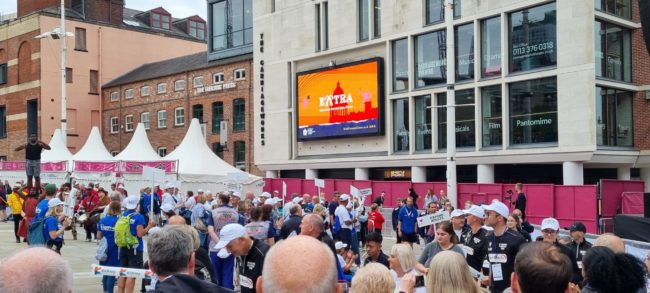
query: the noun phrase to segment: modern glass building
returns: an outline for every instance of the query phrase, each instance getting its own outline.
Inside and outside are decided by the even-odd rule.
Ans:
[[[600,178],[640,178],[650,185],[650,119],[646,119],[650,104],[650,59],[644,43],[637,4],[635,0],[573,0],[569,1],[515,0],[484,1],[457,0],[454,9],[454,36],[446,36],[443,0],[367,0],[345,1],[307,0],[280,1],[266,0],[253,2],[253,45],[255,68],[255,163],[268,177],[337,178],[382,180],[445,181],[446,109],[435,107],[446,105],[446,65],[455,61],[456,142],[459,182],[537,182],[567,184],[595,183]],[[332,107],[346,108],[349,120],[332,120]],[[447,60],[446,39],[454,37],[455,60]],[[327,104],[329,100],[338,98],[342,92],[346,104]],[[376,116],[354,116],[358,113],[371,113],[376,108]],[[358,64],[373,64],[372,71]]]

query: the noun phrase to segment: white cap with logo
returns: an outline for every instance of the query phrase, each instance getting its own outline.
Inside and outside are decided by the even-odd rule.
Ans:
[[[469,209],[462,211],[467,215],[472,215],[482,219],[486,218],[485,217],[485,210],[480,206],[476,205],[472,205]]]
[[[465,214],[462,210],[458,209],[453,210],[450,214],[450,218],[460,217],[465,215]]]
[[[499,201],[494,201],[492,204],[488,205],[482,205],[481,207],[486,211],[494,211],[505,218],[509,217],[509,210],[507,206],[503,203]]]
[[[132,196],[128,196],[125,200],[124,198],[124,204],[126,209],[129,210],[135,209],[138,205],[139,201],[139,196],[134,195],[130,195]]]
[[[219,242],[215,245],[214,249],[220,250],[226,247],[232,240],[248,235],[245,228],[239,224],[226,224],[221,230],[219,234]]]
[[[553,218],[544,218],[541,224],[541,231],[549,229],[552,230],[557,231],[560,229],[560,225],[557,219]]]

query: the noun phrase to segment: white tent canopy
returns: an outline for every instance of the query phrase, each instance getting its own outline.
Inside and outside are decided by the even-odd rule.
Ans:
[[[66,146],[61,133],[60,129],[56,129],[49,143],[51,150],[44,150],[41,155],[41,161],[45,162],[71,161],[73,156],[69,150]]]
[[[138,123],[137,127],[131,140],[124,150],[117,155],[114,159],[124,161],[160,161],[161,159],[157,152],[153,148],[149,140],[143,123]]]
[[[81,149],[73,156],[73,160],[78,161],[113,161],[117,160],[109,153],[104,144],[99,131],[97,127],[93,127],[87,140]]]

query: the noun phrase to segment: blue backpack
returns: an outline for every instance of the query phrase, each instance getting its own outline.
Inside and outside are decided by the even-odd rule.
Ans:
[[[44,232],[45,234],[45,222],[46,218],[35,219],[30,225],[28,229],[28,237],[30,246],[43,246],[46,244],[45,237]]]
[[[334,222],[332,226],[332,232],[333,234],[337,234],[341,229],[341,224],[338,216],[335,216],[334,218]]]

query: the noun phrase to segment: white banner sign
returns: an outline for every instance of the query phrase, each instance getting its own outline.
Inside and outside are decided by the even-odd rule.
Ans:
[[[450,214],[446,211],[439,211],[439,212],[432,214],[428,214],[417,218],[418,227],[423,227],[439,223],[445,221],[449,221],[450,219]]]
[[[149,270],[128,268],[116,267],[105,266],[93,264],[92,267],[93,272],[92,275],[98,277],[103,276],[124,277],[144,279],[151,279],[153,272]]]
[[[161,169],[151,167],[147,166],[143,166],[143,168],[142,175],[145,180],[150,180],[155,182],[156,183],[163,183],[162,180],[163,180],[165,175],[165,171]]]
[[[358,189],[355,187],[351,185],[350,188],[350,195],[355,197],[359,197],[359,189]]]
[[[314,179],[314,183],[316,187],[323,188],[325,187],[325,181],[322,179],[316,179],[318,178]]]
[[[366,188],[358,190],[358,192],[360,197],[364,197],[368,196],[372,194],[372,188]]]

